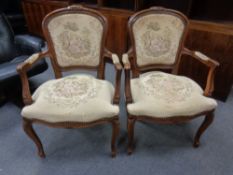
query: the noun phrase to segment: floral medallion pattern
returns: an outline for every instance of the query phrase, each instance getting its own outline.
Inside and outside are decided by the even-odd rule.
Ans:
[[[145,95],[155,98],[159,100],[162,100],[167,103],[175,103],[184,101],[191,96],[192,92],[192,85],[189,81],[185,82],[176,77],[172,75],[168,75],[164,73],[157,73],[155,74],[151,74],[147,76],[144,76],[140,78],[140,84],[143,91]]]
[[[175,61],[177,52],[182,34],[183,34],[184,26],[183,22],[178,18],[174,16],[162,14],[152,14],[154,15],[149,15],[142,17],[136,21],[133,27],[133,31],[135,39],[136,50],[137,58],[137,64],[140,66],[151,64],[173,64]]]
[[[146,55],[156,57],[161,56],[165,54],[170,51],[171,45],[170,32],[169,28],[166,28],[164,32],[165,33],[160,34],[156,34],[158,33],[153,31],[155,30],[147,31],[142,35],[142,39],[144,48]]]
[[[70,77],[63,78],[59,80],[56,80],[48,86],[47,86],[45,91],[44,92],[44,98],[49,102],[58,106],[63,107],[69,108],[78,107],[82,102],[82,104],[93,98],[97,96],[97,90],[101,84],[97,84],[95,78],[87,76],[68,76]]]
[[[82,14],[68,14],[62,15],[57,17],[50,21],[48,26],[53,43],[56,55],[57,60],[59,65],[64,67],[67,66],[85,65],[90,66],[96,66],[99,64],[101,43],[103,31],[103,27],[100,21],[94,17]]]
[[[77,33],[67,31],[63,31],[58,37],[61,42],[63,52],[69,57],[77,58],[81,58],[87,56],[90,52],[91,45],[90,40],[86,39],[80,35],[75,34]]]

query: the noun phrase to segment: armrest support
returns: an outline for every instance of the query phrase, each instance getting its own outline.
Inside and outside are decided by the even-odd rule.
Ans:
[[[130,80],[131,76],[130,75],[131,67],[130,63],[129,58],[132,57],[132,49],[131,49],[125,54],[123,54],[122,61],[124,65],[125,75],[125,93],[126,103],[129,104],[127,103],[132,103],[133,100],[132,99],[130,84]]]
[[[42,51],[41,50],[43,46],[44,48],[45,43],[42,39],[35,36],[29,35],[17,35],[16,37],[15,35],[15,40],[16,46],[17,44],[20,49],[22,53],[30,55],[34,53]]]
[[[23,100],[25,105],[30,105],[33,101],[31,95],[29,84],[27,73],[27,72],[32,66],[33,65],[39,60],[44,58],[45,56],[49,55],[48,52],[44,52],[42,53],[36,53],[31,56],[26,60],[22,63],[17,66],[17,72],[19,73],[22,85],[22,92]]]
[[[107,58],[110,58],[112,61],[115,67],[116,72],[115,85],[115,91],[113,100],[113,104],[119,104],[120,98],[120,92],[121,80],[122,66],[120,62],[119,57],[115,54],[106,49],[105,50],[104,56]]]
[[[216,67],[219,66],[219,63],[216,61],[210,58],[202,53],[198,51],[192,51],[186,48],[185,47],[182,51],[182,54],[188,55],[194,58],[205,65],[209,68],[209,70],[207,78],[206,86],[204,91],[204,95],[207,96],[211,96],[213,91],[214,91],[214,79]]]

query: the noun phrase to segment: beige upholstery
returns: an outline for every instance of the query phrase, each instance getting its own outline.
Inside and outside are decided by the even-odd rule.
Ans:
[[[55,80],[51,80],[43,84],[37,89],[33,95],[34,104],[24,107],[22,111],[22,116],[26,118],[43,120],[49,122],[62,122],[66,121],[75,122],[89,122],[104,118],[112,117],[118,115],[119,111],[119,107],[117,105],[113,105],[112,102],[114,92],[114,88],[110,82],[104,80],[100,80],[88,75],[73,75],[63,78]]]
[[[173,64],[175,61],[177,52],[181,38],[183,34],[184,29],[184,25],[180,18],[171,15],[165,14],[150,14],[152,15],[147,15],[139,18],[133,25],[133,32],[135,39],[135,43],[137,59],[137,64],[140,66],[151,64]]]
[[[132,92],[133,103],[127,105],[128,112],[133,115],[140,116],[145,116],[158,117],[165,118],[163,117],[184,116],[189,116],[193,115],[216,108],[217,104],[215,100],[207,97],[203,96],[203,91],[201,87],[196,83],[192,80],[186,77],[169,74],[157,71],[142,74],[139,78],[131,79],[131,94]]]
[[[85,65],[88,66],[95,66],[99,65],[101,44],[103,32],[103,26],[100,21],[96,18],[89,15],[83,14],[65,14],[54,18],[49,22],[48,27],[52,40],[56,54],[57,59],[59,65],[64,67],[69,66]]]

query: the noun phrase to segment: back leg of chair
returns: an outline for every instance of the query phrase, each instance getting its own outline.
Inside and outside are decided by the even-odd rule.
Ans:
[[[127,150],[129,155],[132,154],[133,150],[133,146],[134,134],[134,127],[136,119],[134,118],[128,117],[127,125],[128,135],[128,150]]]
[[[23,128],[25,132],[33,141],[36,145],[38,150],[38,154],[41,158],[45,158],[45,155],[42,144],[39,138],[35,132],[32,126],[32,121],[31,121],[27,119],[23,118]]]
[[[112,157],[115,157],[116,155],[116,151],[117,153],[116,148],[116,141],[119,134],[119,128],[120,124],[119,123],[119,119],[116,119],[112,121],[112,133],[111,148],[111,153]]]
[[[213,121],[214,117],[214,112],[212,112],[206,115],[204,120],[200,127],[199,128],[195,136],[193,146],[195,147],[199,147],[200,142],[200,138],[201,136],[204,132],[210,125]]]

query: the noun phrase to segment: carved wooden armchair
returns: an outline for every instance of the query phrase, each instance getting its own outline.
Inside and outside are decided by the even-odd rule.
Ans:
[[[33,55],[17,68],[20,74],[23,88],[23,98],[26,106],[22,109],[23,123],[23,128],[26,133],[34,142],[38,149],[38,153],[40,157],[46,157],[40,140],[33,129],[32,124],[37,123],[44,124],[51,127],[62,128],[82,128],[89,127],[100,124],[110,123],[112,126],[112,137],[111,144],[112,156],[116,156],[116,150],[115,143],[119,130],[119,121],[118,117],[119,111],[119,99],[121,70],[122,68],[117,55],[112,53],[105,48],[105,44],[108,27],[106,18],[96,11],[79,6],[70,6],[70,7],[57,10],[46,16],[43,22],[43,32],[48,44],[48,50],[44,52]],[[46,56],[50,58],[56,79],[45,82],[38,88],[32,96],[31,95],[26,71],[27,72],[33,64]],[[111,60],[115,64],[116,76],[115,87],[109,82],[104,80],[105,64],[107,60]],[[91,75],[79,74],[70,75],[62,78],[62,73],[75,69],[85,69],[97,71],[97,78]]]
[[[217,105],[216,100],[209,98],[214,88],[214,76],[215,68],[220,64],[201,53],[196,51],[192,51],[184,47],[184,43],[188,28],[188,19],[181,13],[173,10],[156,7],[141,11],[132,16],[128,23],[128,28],[132,45],[131,49],[123,56],[122,60],[124,64],[125,74],[125,93],[127,105],[128,119],[128,153],[131,154],[133,149],[134,126],[136,121],[143,121],[154,122],[164,124],[171,124],[187,122],[199,116],[206,116],[204,121],[197,132],[194,141],[194,147],[199,146],[199,139],[202,134],[212,122],[214,117],[214,111]],[[187,77],[176,75],[179,67],[180,59],[182,55],[189,55],[204,64],[209,70],[206,86],[204,91],[197,83]],[[172,74],[161,72],[161,70],[171,70]]]

